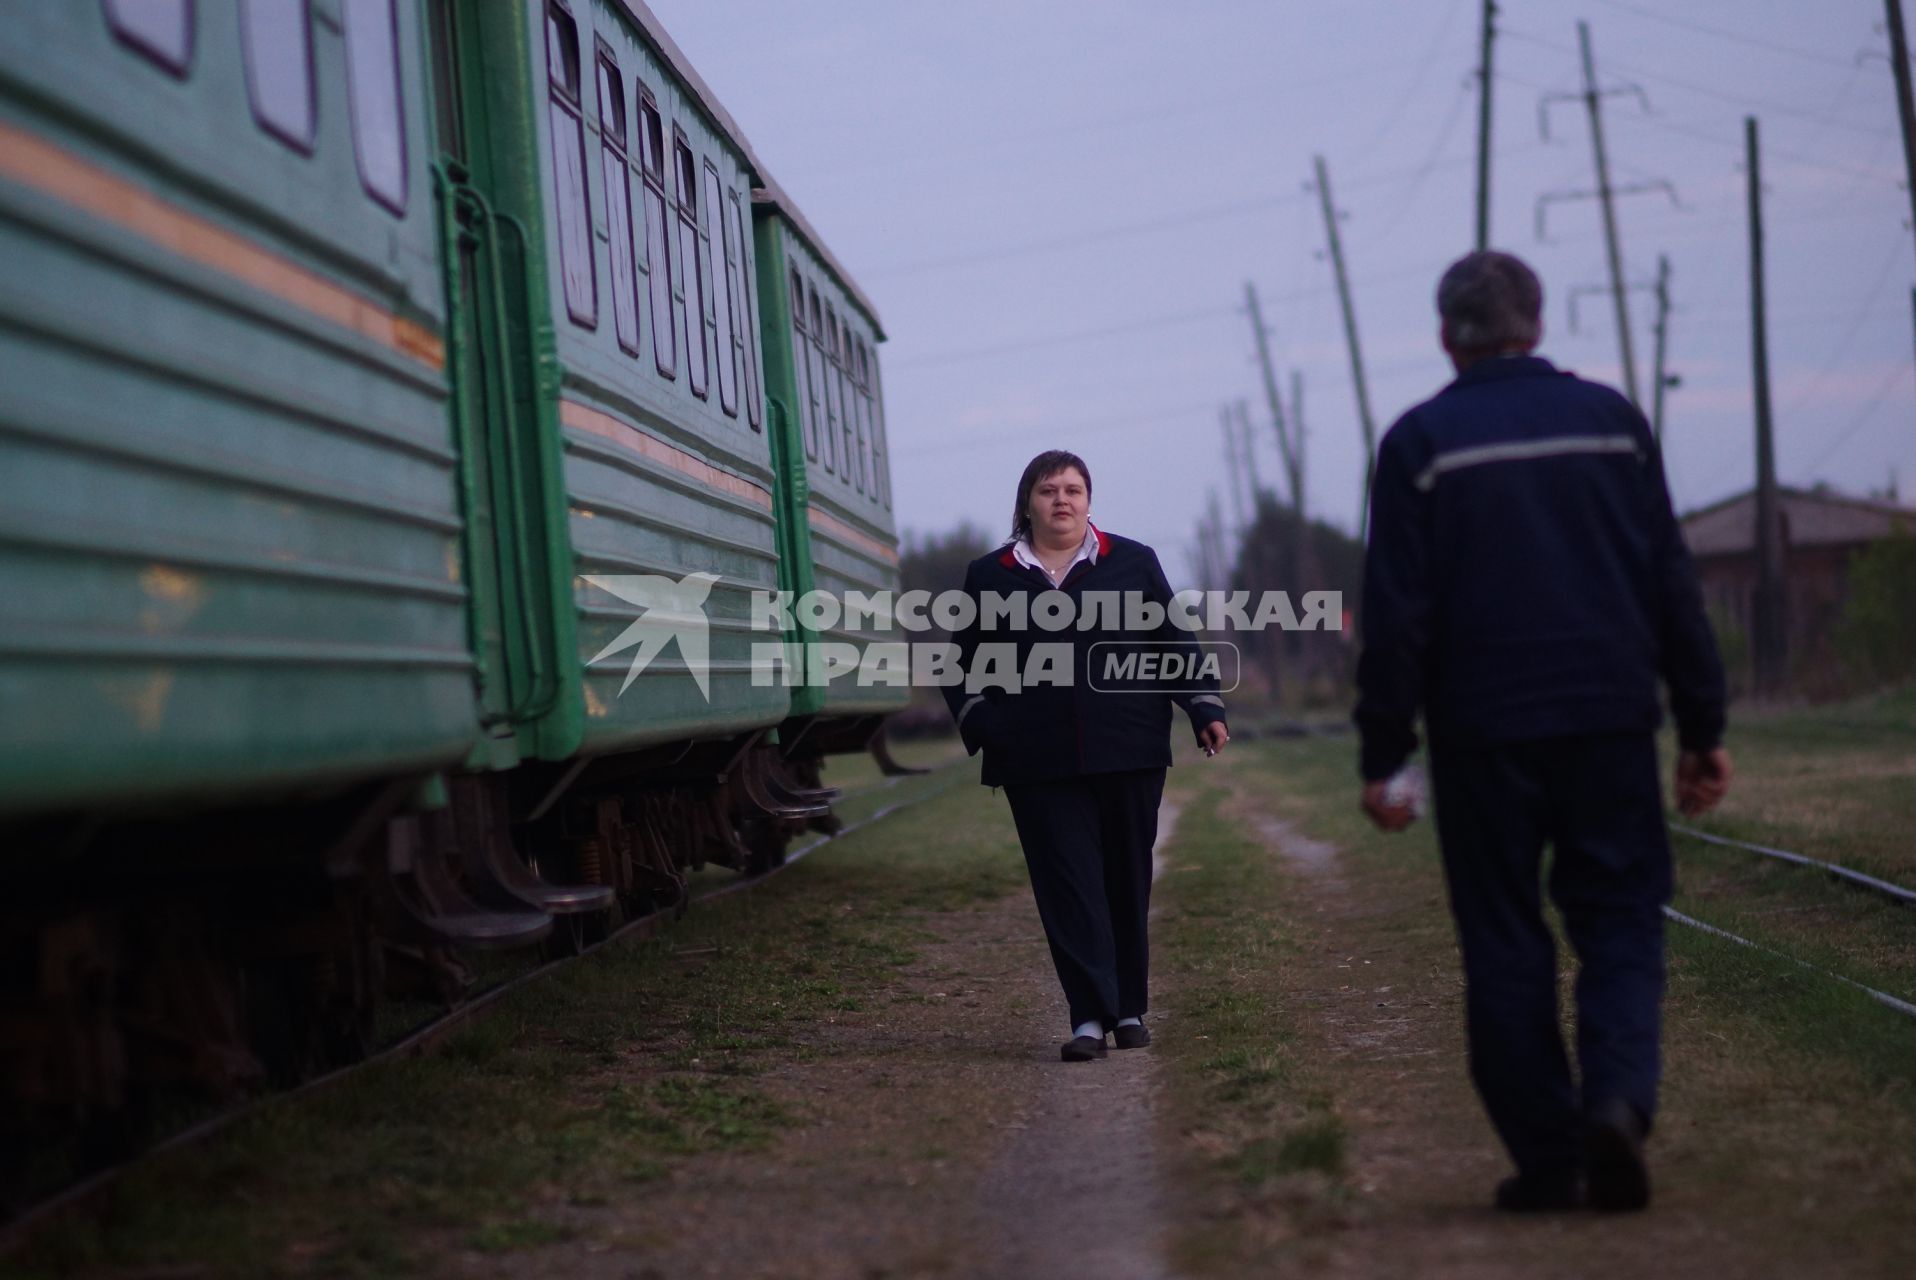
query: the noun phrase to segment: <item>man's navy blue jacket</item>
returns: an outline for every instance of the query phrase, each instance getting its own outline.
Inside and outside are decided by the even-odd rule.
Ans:
[[[1151,645],[1163,652],[1194,653],[1194,638],[1168,621],[1151,633],[1129,633],[1106,611],[1094,614],[1094,628],[1045,631],[1034,623],[1022,631],[986,630],[978,622],[954,634],[961,667],[969,673],[979,644],[1014,644],[1021,673],[1033,643],[1071,643],[1074,661],[1071,683],[1022,686],[1016,694],[998,688],[971,695],[963,684],[946,686],[943,691],[969,753],[984,752],[980,781],[989,786],[1056,780],[1073,776],[1170,766],[1171,705],[1184,707],[1195,732],[1226,718],[1216,679],[1181,681],[1176,694],[1138,685],[1116,692],[1100,671],[1096,689],[1091,679],[1093,646],[1106,641]],[[1054,589],[1072,598],[1078,615],[1085,613],[1085,593],[1116,593],[1120,600],[1133,593],[1165,607],[1173,596],[1155,552],[1144,543],[1099,531],[1097,560],[1078,563],[1056,589],[1042,571],[1019,563],[1009,545],[974,561],[968,566],[963,590],[976,600],[986,593],[1026,596],[1029,608]]]
[[[1657,680],[1667,683],[1682,747],[1701,751],[1719,745],[1725,721],[1724,677],[1691,563],[1668,497],[1659,453],[1643,417],[1622,395],[1527,355],[1488,358],[1471,365],[1437,396],[1407,412],[1384,437],[1376,467],[1364,584],[1357,720],[1365,780],[1388,778],[1417,746],[1413,721],[1421,706],[1434,750],[1589,733],[1653,730],[1661,719]]]

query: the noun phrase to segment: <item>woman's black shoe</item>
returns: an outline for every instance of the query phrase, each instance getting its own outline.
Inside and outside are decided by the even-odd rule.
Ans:
[[[1120,1050],[1139,1048],[1147,1046],[1152,1042],[1147,1028],[1140,1024],[1120,1024],[1114,1029],[1113,1036],[1115,1047]]]
[[[1107,1052],[1106,1044],[1103,1037],[1077,1036],[1061,1046],[1061,1059],[1069,1063],[1104,1058]]]

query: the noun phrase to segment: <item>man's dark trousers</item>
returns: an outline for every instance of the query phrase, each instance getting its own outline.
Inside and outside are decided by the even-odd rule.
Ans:
[[[1100,1021],[1109,1029],[1120,1019],[1146,1013],[1148,981],[1147,923],[1157,816],[1165,779],[1164,768],[1083,775],[1005,787],[1031,878],[1034,894],[1055,966],[1068,1003],[1071,1026]]]
[[[1648,732],[1567,737],[1448,750],[1434,737],[1431,752],[1438,833],[1464,960],[1471,1072],[1492,1121],[1521,1172],[1555,1176],[1578,1167],[1583,1110],[1614,1097],[1630,1103],[1647,1122],[1654,1116],[1659,1074],[1659,1007],[1664,983],[1662,907],[1671,891],[1671,858],[1661,805],[1655,740]],[[1541,858],[1546,841],[1554,847],[1548,885],[1581,965],[1576,985],[1578,1058],[1582,1076],[1581,1107],[1574,1091],[1558,1022],[1555,945],[1541,910]]]

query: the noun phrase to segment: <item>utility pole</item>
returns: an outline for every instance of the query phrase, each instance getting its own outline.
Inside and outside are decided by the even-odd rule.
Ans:
[[[1246,282],[1246,303],[1253,329],[1266,398],[1277,436],[1281,460],[1290,486],[1293,510],[1301,510],[1302,496],[1302,462],[1292,438],[1293,430],[1287,425],[1269,349],[1268,334],[1262,319],[1260,302],[1253,283]]]
[[[1234,520],[1234,527],[1241,534],[1246,527],[1244,501],[1241,493],[1240,478],[1241,470],[1236,430],[1231,410],[1227,407],[1220,409],[1220,423],[1223,435],[1227,477]]]
[[[1912,230],[1916,232],[1916,95],[1912,91],[1909,53],[1901,8],[1901,0],[1885,0],[1891,49],[1891,64],[1894,72],[1909,191],[1912,207]],[[1916,289],[1912,289],[1912,307],[1916,311]]]
[[[1251,520],[1255,524],[1264,490],[1258,470],[1255,454],[1254,439],[1246,401],[1240,397],[1234,404],[1233,409],[1239,433],[1239,444],[1245,469],[1250,502]]]
[[[1598,91],[1587,21],[1578,23],[1584,80],[1584,96],[1590,120],[1598,183],[1598,192],[1602,210],[1609,267],[1614,295],[1625,392],[1633,404],[1642,405],[1637,388],[1626,292],[1613,197],[1602,130],[1600,95]]]
[[[1761,191],[1757,119],[1752,116],[1745,120],[1751,260],[1752,344],[1756,440],[1756,519],[1755,540],[1757,575],[1752,624],[1756,688],[1762,694],[1780,693],[1787,673],[1787,643],[1782,529],[1775,470],[1767,350]]]
[[[1306,590],[1320,585],[1314,535],[1305,506],[1305,447],[1307,435],[1303,410],[1303,373],[1294,368],[1290,375],[1291,392],[1289,419],[1294,437],[1298,494],[1295,504],[1296,545],[1294,562],[1288,566],[1291,580],[1284,585],[1289,589]],[[1283,646],[1307,683],[1325,664],[1326,648],[1319,641],[1325,637],[1289,632],[1283,634]]]
[[[1916,96],[1912,90],[1909,54],[1900,0],[1885,0],[1891,49],[1891,62],[1894,73],[1912,210],[1912,229],[1916,229]]]
[[[1328,245],[1337,284],[1351,362],[1360,423],[1365,451],[1365,473],[1359,530],[1366,530],[1375,465],[1375,431],[1370,409],[1355,319],[1337,224],[1337,220],[1324,157],[1317,155],[1314,159],[1317,184],[1326,225]]]
[[[1665,389],[1673,383],[1666,373],[1667,325],[1670,306],[1668,289],[1670,273],[1668,255],[1660,254],[1658,260],[1658,273],[1655,289],[1657,316],[1654,330],[1655,336],[1652,428],[1654,440],[1661,446],[1663,427]]]
[[[1475,247],[1480,252],[1488,248],[1491,126],[1492,120],[1493,50],[1497,7],[1494,0],[1483,0],[1480,72],[1480,103],[1477,169]]]
[[[1226,551],[1221,527],[1222,523],[1217,493],[1213,488],[1208,495],[1203,537],[1206,545],[1206,555],[1210,568],[1205,585],[1208,589],[1229,590],[1232,565]]]
[[[1301,522],[1306,516],[1306,431],[1303,413],[1303,374],[1294,368],[1291,372],[1291,398],[1288,415],[1293,441],[1293,454],[1295,462],[1294,493],[1294,509]]]

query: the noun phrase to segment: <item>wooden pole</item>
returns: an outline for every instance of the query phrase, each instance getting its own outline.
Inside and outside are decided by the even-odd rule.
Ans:
[[[1484,0],[1482,14],[1481,56],[1479,75],[1480,83],[1480,104],[1477,164],[1475,246],[1480,252],[1488,248],[1490,181],[1490,157],[1493,87],[1493,47],[1497,7],[1493,0]]]
[[[1301,510],[1302,496],[1301,460],[1296,457],[1292,429],[1287,424],[1269,349],[1268,334],[1262,319],[1260,302],[1253,283],[1246,282],[1246,302],[1253,329],[1263,384],[1279,447],[1281,460],[1290,487],[1293,510]]]
[[[1322,155],[1314,156],[1317,184],[1326,225],[1328,245],[1336,280],[1351,363],[1365,458],[1365,468],[1361,511],[1358,526],[1361,531],[1367,528],[1370,498],[1375,468],[1375,430],[1370,408],[1356,323],[1326,164]]]
[[[1667,255],[1659,254],[1656,291],[1657,317],[1654,332],[1655,336],[1652,413],[1653,436],[1660,445],[1662,440],[1665,392],[1668,382],[1666,367],[1670,264]]]
[[[1757,576],[1752,623],[1756,689],[1770,696],[1781,691],[1787,677],[1786,604],[1781,518],[1776,481],[1767,352],[1763,233],[1757,119],[1746,116],[1746,161],[1748,188],[1752,315],[1752,358],[1756,440],[1756,542]]]
[[[1637,385],[1622,258],[1602,127],[1601,109],[1587,22],[1578,23],[1585,87],[1585,100],[1590,120],[1608,260],[1615,306],[1625,393],[1634,405],[1641,406]]]

